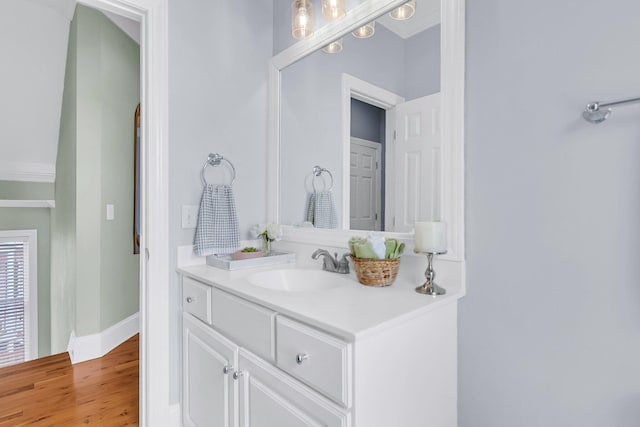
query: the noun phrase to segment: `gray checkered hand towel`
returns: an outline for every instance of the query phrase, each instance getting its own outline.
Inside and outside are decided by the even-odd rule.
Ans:
[[[194,244],[194,251],[196,255],[201,256],[232,253],[238,250],[240,246],[239,229],[235,204],[232,188],[228,185],[217,185],[209,184],[204,189],[200,206]]]
[[[305,218],[317,228],[333,229],[337,228],[337,213],[332,191],[320,191],[318,192],[310,193],[307,198]]]

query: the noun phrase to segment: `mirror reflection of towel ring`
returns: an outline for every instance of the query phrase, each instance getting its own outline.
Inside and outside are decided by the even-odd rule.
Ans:
[[[229,185],[232,186],[236,178],[236,171],[234,165],[230,161],[226,159],[221,155],[217,153],[210,153],[207,158],[203,165],[201,172],[201,180],[204,186],[206,186],[209,184],[206,179],[205,174],[206,168],[210,165],[215,167],[220,165],[222,161],[226,161],[231,168],[232,172],[232,177],[231,181]]]
[[[322,173],[325,172],[329,175],[331,182],[330,181],[330,186],[328,190],[326,190],[326,186],[325,184],[325,189],[322,191],[332,191],[333,185],[334,185],[334,181],[332,173],[327,169],[316,165],[316,166],[313,167],[312,172],[313,175],[312,180],[312,185],[314,192],[317,192],[317,187],[316,189],[315,182],[316,178],[321,177]],[[323,182],[324,184],[324,179]]]

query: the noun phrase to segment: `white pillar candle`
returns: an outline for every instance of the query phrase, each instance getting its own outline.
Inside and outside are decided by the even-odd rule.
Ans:
[[[446,223],[442,222],[415,222],[415,226],[414,247],[416,252],[430,252],[435,253],[447,251],[446,234]]]

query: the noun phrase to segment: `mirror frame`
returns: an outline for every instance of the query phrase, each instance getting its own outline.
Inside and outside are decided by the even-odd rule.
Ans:
[[[465,79],[465,0],[441,0],[441,80],[442,120],[441,124],[443,169],[442,182],[442,220],[448,223],[448,253],[439,258],[452,261],[464,261],[464,107]],[[270,222],[279,222],[280,216],[281,122],[281,71],[288,66],[309,55],[332,41],[345,35],[362,25],[403,4],[407,0],[369,0],[349,11],[344,19],[332,22],[321,28],[310,38],[296,43],[273,57],[269,64],[269,143],[267,159],[267,217]],[[325,230],[283,226],[284,240],[292,242],[317,244],[344,247],[349,238],[355,235],[367,235],[369,231],[351,230]],[[411,253],[413,248],[413,233],[397,233],[383,232],[387,236],[402,239],[407,243]]]

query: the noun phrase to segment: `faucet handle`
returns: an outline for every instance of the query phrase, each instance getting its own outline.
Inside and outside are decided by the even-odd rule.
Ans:
[[[348,257],[350,257],[351,253],[344,253],[341,259],[338,261],[337,272],[343,274],[347,274],[350,272],[349,265]],[[338,259],[338,256],[336,252],[336,259]]]

